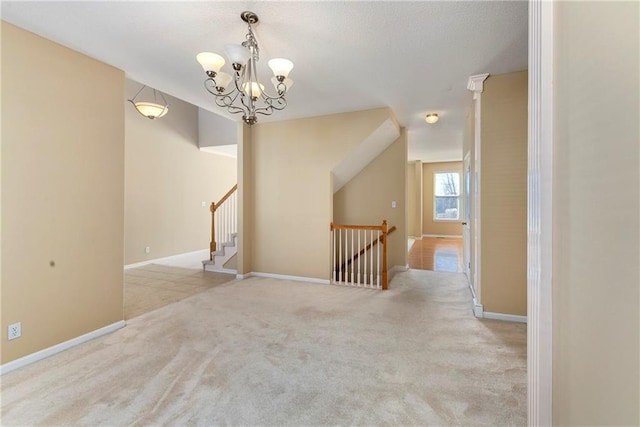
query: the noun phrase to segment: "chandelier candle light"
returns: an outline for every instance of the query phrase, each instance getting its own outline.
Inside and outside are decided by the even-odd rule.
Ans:
[[[234,114],[243,113],[242,120],[250,126],[257,122],[256,114],[271,115],[274,110],[283,110],[287,105],[285,95],[294,83],[288,76],[294,65],[291,61],[281,58],[273,58],[267,63],[275,75],[270,79],[278,95],[272,97],[266,93],[264,85],[259,82],[257,72],[257,63],[259,59],[259,48],[252,29],[252,24],[258,23],[258,17],[254,12],[246,11],[241,13],[241,19],[248,24],[248,32],[245,40],[241,45],[229,44],[224,47],[233,69],[233,76],[219,70],[225,65],[225,59],[216,53],[206,52],[199,53],[196,58],[203,68],[208,77],[204,83],[206,90],[215,96],[216,105],[223,108]]]

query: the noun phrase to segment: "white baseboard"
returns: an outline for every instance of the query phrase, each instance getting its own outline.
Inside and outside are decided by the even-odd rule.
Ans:
[[[515,315],[499,313],[488,312],[484,312],[483,315],[484,318],[489,319],[507,321],[522,323],[527,323],[527,316]]]
[[[412,235],[408,236],[408,239],[421,240],[422,238],[422,236],[410,236]]]
[[[473,308],[474,316],[478,318],[483,318],[484,316],[484,310],[482,304],[480,304],[477,300],[475,296],[473,298]]]
[[[166,257],[154,259],[126,265],[124,267],[125,270],[139,267],[151,264],[160,262],[164,262],[179,261],[183,257],[188,256],[192,256],[201,253],[203,253],[204,258],[209,258],[209,248],[205,249],[189,252]]]
[[[433,238],[452,238],[461,239],[464,237],[461,235],[448,235],[430,234],[423,234],[422,237]]]
[[[483,318],[484,316],[484,312],[482,304],[479,303],[473,287],[469,282],[469,289],[472,296],[473,304],[473,312],[475,317],[479,318]]]
[[[64,342],[39,351],[7,363],[0,366],[0,375],[10,372],[27,365],[46,358],[83,343],[118,330],[126,325],[125,321],[121,320],[112,324]]]
[[[260,277],[277,279],[282,280],[297,281],[310,283],[323,284],[330,284],[330,279],[324,279],[307,277],[286,275],[258,272],[251,272],[246,274],[237,274],[236,278],[241,280],[251,277]]]
[[[393,266],[389,271],[388,269],[388,280],[390,283],[396,273],[408,271],[409,267],[408,265],[403,266],[399,265],[395,265],[397,266]]]
[[[233,269],[221,268],[223,269],[215,271],[213,272],[218,272],[223,273],[236,275],[237,277],[237,270]]]
[[[471,293],[473,300],[473,308],[474,316],[478,318],[482,318],[507,321],[523,323],[527,323],[527,316],[514,315],[490,312],[485,312],[482,304],[478,302],[473,286],[469,283],[469,289]]]

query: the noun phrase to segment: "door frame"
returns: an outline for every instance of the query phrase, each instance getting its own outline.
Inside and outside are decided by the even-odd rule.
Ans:
[[[471,276],[471,217],[471,150],[463,156],[463,192],[462,192],[464,203],[462,223],[463,225],[463,260],[465,273],[469,282],[473,287],[473,280]]]

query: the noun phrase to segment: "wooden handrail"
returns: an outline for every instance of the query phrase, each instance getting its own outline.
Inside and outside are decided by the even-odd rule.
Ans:
[[[383,226],[365,225],[338,225],[331,223],[330,225],[330,229],[331,231],[335,229],[343,229],[364,230],[368,230],[383,231]]]
[[[237,183],[216,203],[212,202],[210,206],[211,218],[211,230],[210,253],[210,261],[214,260],[213,259],[213,253],[217,250],[217,246],[215,238],[215,213],[219,206],[221,206],[237,189]]]
[[[237,184],[236,184],[216,203],[212,203],[210,208],[211,212],[213,212],[233,194],[237,189]]]
[[[356,260],[365,253],[378,243],[381,238],[384,240],[384,236],[381,236],[368,245],[357,253],[353,255],[353,259],[349,259],[338,268],[337,267],[336,271],[344,271],[346,267],[350,265],[354,261]],[[386,235],[390,234],[397,230],[397,226],[393,226],[387,231]]]

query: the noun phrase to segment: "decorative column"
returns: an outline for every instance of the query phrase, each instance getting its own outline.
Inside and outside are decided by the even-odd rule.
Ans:
[[[473,197],[471,221],[471,232],[473,239],[473,244],[471,249],[473,261],[473,282],[471,288],[473,296],[474,310],[474,315],[479,318],[483,318],[483,307],[481,301],[481,252],[480,248],[481,236],[481,149],[481,97],[484,87],[484,82],[489,75],[488,73],[471,76],[468,80],[467,89],[473,92],[474,108],[474,137],[473,160],[472,166],[474,171],[472,178],[473,185],[471,191]]]
[[[554,2],[543,0],[529,0],[529,52],[528,173],[527,274],[527,318],[528,422],[529,426],[549,426],[553,424],[552,398],[553,382],[552,378],[553,354],[552,350],[553,338],[552,308],[553,214],[552,205],[553,173],[553,98],[554,52]]]

